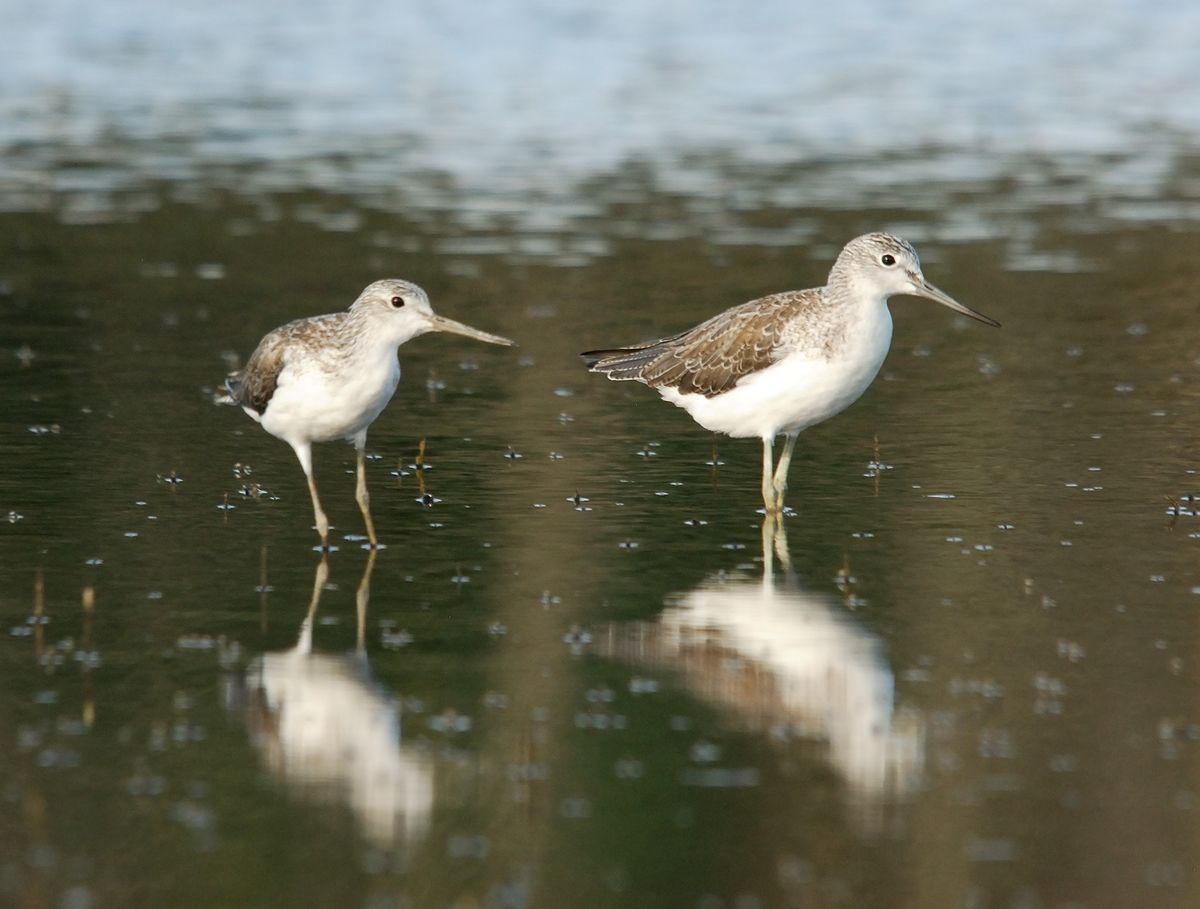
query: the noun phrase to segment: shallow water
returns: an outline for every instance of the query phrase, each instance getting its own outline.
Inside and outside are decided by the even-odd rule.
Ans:
[[[739,44],[771,32],[759,22],[718,41],[679,12],[674,46],[616,13],[541,25],[553,37],[580,30],[645,52],[610,80],[655,88],[627,101],[639,116],[583,156],[611,108],[531,105],[488,147],[447,155],[456,121],[431,126],[408,158],[406,129],[366,142],[387,110],[424,111],[440,93],[368,96],[360,111],[291,89],[290,62],[264,64],[279,116],[246,116],[233,79],[269,40],[308,60],[321,30],[283,30],[250,15],[209,78],[164,75],[156,103],[139,107],[136,79],[182,31],[208,42],[209,20],[169,19],[137,29],[131,2],[81,51],[93,83],[61,66],[59,121],[28,100],[48,83],[31,63],[2,62],[11,78],[0,185],[0,581],[0,895],[18,905],[640,906],[1185,907],[1200,897],[1197,518],[1196,188],[1192,106],[1169,103],[1195,17],[1185,9],[1153,67],[1137,43],[1119,52],[1168,128],[1138,134],[1132,103],[1109,135],[1088,101],[1052,129],[1035,110],[1001,118],[989,89],[962,89],[954,104],[996,121],[995,148],[933,133],[890,152],[898,127],[849,111],[841,128],[849,148],[794,151],[781,112],[817,82],[771,93],[749,75],[723,101],[758,140],[741,153],[720,128],[672,128],[664,112],[731,68]],[[995,331],[917,299],[894,299],[895,343],[879,380],[852,409],[801,437],[781,534],[760,525],[757,442],[715,439],[647,389],[586,374],[576,351],[668,333],[763,292],[819,284],[844,239],[882,226],[914,240],[933,283],[1005,324]],[[404,346],[402,387],[369,434],[369,479],[383,551],[363,552],[349,446],[320,446],[316,471],[339,548],[321,562],[302,475],[289,448],[213,397],[214,386],[279,322],[344,307],[367,281],[387,274],[419,281],[442,313],[520,341],[512,351],[434,335]],[[489,122],[523,83],[515,63],[484,93],[460,59],[430,79],[473,100],[472,117]],[[962,55],[921,75],[942,90],[991,58]],[[1072,82],[1078,101],[1124,82],[1096,75]],[[412,21],[452,46],[453,28],[429,10]],[[27,11],[17,24],[49,47],[46,12]],[[930,7],[916,21],[960,35],[966,25]],[[837,74],[856,44],[832,42],[821,72]],[[586,55],[559,70],[565,92],[586,82]],[[1034,43],[1030,75],[1056,73],[1053,50]],[[1092,27],[1073,38],[1078,55],[1107,41]],[[317,85],[366,88],[334,67]],[[557,123],[538,159],[530,134]],[[865,105],[871,92],[847,84],[839,97]],[[932,91],[896,92],[919,112]],[[670,59],[697,79],[671,81]]]

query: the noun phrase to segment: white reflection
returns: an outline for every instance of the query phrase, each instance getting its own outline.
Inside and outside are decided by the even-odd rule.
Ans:
[[[357,594],[357,647],[353,653],[335,656],[312,652],[313,621],[330,568],[323,558],[317,569],[310,604],[295,647],[285,651],[266,653],[246,667],[246,716],[253,740],[267,767],[294,792],[313,801],[342,801],[354,812],[368,841],[382,849],[421,839],[428,826],[434,798],[433,767],[428,758],[401,746],[399,704],[371,678],[365,646],[365,620],[375,553],[371,551]]]
[[[836,599],[803,590],[790,575],[780,582],[773,575],[775,555],[789,568],[783,527],[768,517],[763,526],[763,578],[754,579],[719,576],[672,600],[657,622],[610,635],[607,647],[613,654],[682,672],[688,688],[708,701],[729,708],[740,725],[780,737],[794,736],[827,743],[829,761],[846,782],[852,802],[863,809],[866,825],[874,827],[885,798],[906,795],[918,784],[923,769],[924,725],[916,711],[897,711],[894,700],[894,677],[879,639],[854,621]]]

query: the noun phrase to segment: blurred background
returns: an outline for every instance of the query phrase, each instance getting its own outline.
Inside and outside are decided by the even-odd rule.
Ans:
[[[697,907],[1185,907],[1200,901],[1200,749],[1197,279],[1200,274],[1200,7],[1186,2],[912,3],[520,2],[19,2],[0,1],[0,666],[0,902],[21,906]],[[801,436],[782,534],[759,525],[759,444],[713,437],[647,389],[586,374],[576,352],[666,335],[765,292],[819,285],[846,239],[879,228],[913,241],[934,284],[1005,324],[995,331],[916,299],[893,299],[894,348],[876,384],[845,414]],[[369,434],[370,478],[382,552],[363,553],[349,446],[320,446],[316,470],[339,545],[323,568],[294,454],[212,393],[269,329],[292,318],[343,309],[369,281],[389,275],[418,281],[441,313],[517,339],[515,351],[430,336],[403,347],[401,389]]]

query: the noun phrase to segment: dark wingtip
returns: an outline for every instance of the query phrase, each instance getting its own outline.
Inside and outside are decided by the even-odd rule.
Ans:
[[[606,352],[602,351],[588,351],[579,354],[583,361],[586,368],[591,371],[594,371]]]

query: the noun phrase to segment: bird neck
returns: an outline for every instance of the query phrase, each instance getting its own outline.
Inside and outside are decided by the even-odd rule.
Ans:
[[[838,273],[835,265],[835,270],[831,273],[829,282],[823,289],[823,298],[827,305],[841,308],[852,307],[860,307],[869,308],[886,305],[889,295],[870,282],[861,280],[848,273]]]
[[[377,314],[367,310],[351,308],[348,314],[347,333],[352,354],[368,358],[394,355],[397,348],[421,332],[409,330],[409,326],[387,318],[380,319]]]

